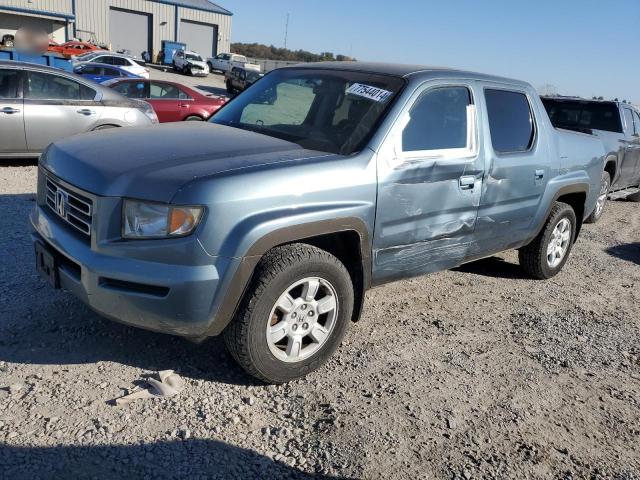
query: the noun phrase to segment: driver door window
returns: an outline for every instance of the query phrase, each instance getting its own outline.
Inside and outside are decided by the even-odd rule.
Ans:
[[[27,84],[25,90],[25,99],[56,100],[93,100],[97,93],[92,89],[68,78],[37,72],[27,72]]]
[[[469,89],[461,86],[435,88],[425,91],[409,111],[406,125],[402,131],[399,148],[402,157],[450,157],[457,158],[470,156],[474,154],[476,141],[475,110]]]

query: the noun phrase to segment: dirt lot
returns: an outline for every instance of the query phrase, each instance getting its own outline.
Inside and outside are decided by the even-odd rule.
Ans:
[[[35,274],[27,216],[34,203],[35,165],[15,164],[0,169],[0,386],[13,387],[0,390],[0,469],[3,478],[285,478],[317,473],[317,478],[640,478],[640,205],[622,201],[610,203],[601,224],[586,226],[563,273],[546,283],[523,278],[513,252],[435,275],[392,284],[369,292],[364,319],[352,326],[341,349],[328,365],[304,380],[278,387],[257,384],[234,365],[218,338],[198,346],[181,339],[136,330],[101,319],[68,294],[53,291]],[[125,392],[146,375],[162,369],[176,369],[186,380],[186,388],[178,398],[140,401],[128,407],[114,407],[107,402]]]

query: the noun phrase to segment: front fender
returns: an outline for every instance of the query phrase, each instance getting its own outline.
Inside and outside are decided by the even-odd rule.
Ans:
[[[291,219],[280,219],[276,222],[267,222],[257,225],[245,238],[250,239],[238,246],[240,252],[246,250],[246,254],[241,257],[236,269],[223,279],[220,290],[220,298],[214,300],[218,307],[205,336],[214,336],[220,334],[232,320],[243,296],[251,280],[255,268],[264,254],[271,249],[277,246],[289,243],[297,242],[324,235],[348,231],[353,231],[357,233],[360,239],[360,257],[362,261],[363,281],[363,292],[371,285],[371,237],[369,228],[363,219],[356,217],[335,217],[300,223],[291,222]],[[283,223],[288,225],[272,228],[278,223]]]

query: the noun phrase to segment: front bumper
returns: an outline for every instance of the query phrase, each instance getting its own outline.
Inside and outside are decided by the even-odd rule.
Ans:
[[[209,257],[210,264],[191,265],[175,263],[175,257],[169,262],[143,260],[121,255],[116,244],[110,254],[95,251],[90,243],[73,232],[65,225],[45,206],[37,204],[30,217],[33,229],[32,239],[43,243],[57,260],[60,287],[69,291],[101,315],[116,321],[149,330],[189,337],[202,337],[218,331],[213,325],[215,313],[223,299],[221,288],[221,280],[238,266],[239,260],[222,257]],[[194,257],[206,254],[195,236],[186,250],[194,249]],[[131,243],[127,242],[127,251],[131,252]]]

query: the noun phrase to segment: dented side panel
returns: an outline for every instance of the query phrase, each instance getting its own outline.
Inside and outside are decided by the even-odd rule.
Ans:
[[[472,245],[480,199],[484,164],[484,160],[481,148],[474,155],[455,157],[415,158],[403,163],[396,158],[395,136],[400,135],[403,127],[400,119],[399,124],[392,127],[390,136],[380,150],[377,161],[378,167],[378,197],[374,238],[373,283],[381,283],[403,277],[420,275],[452,267],[462,262]],[[406,112],[426,89],[444,86],[465,86],[471,90],[474,98],[477,94],[474,81],[457,80],[453,83],[444,80],[428,82],[417,87],[411,99],[405,106]],[[473,185],[463,186],[460,179],[464,178]],[[481,136],[476,137],[482,142]]]

